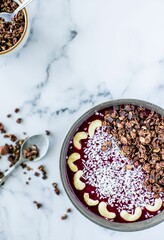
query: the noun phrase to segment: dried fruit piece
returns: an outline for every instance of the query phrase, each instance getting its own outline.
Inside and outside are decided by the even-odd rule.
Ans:
[[[112,219],[116,217],[116,214],[113,212],[108,211],[107,208],[107,204],[104,202],[100,202],[98,206],[98,210],[101,216],[106,217],[104,218]]]
[[[98,200],[94,200],[89,197],[89,193],[84,193],[83,198],[84,196],[84,199],[88,206],[94,206],[98,205],[99,201]]]
[[[81,149],[81,142],[80,141],[84,139],[87,139],[88,136],[86,132],[82,131],[84,132],[77,132],[74,137],[73,142],[74,146],[79,150]]]
[[[81,170],[77,171],[74,175],[74,185],[77,190],[83,190],[85,187],[85,183],[80,180],[81,176],[82,178],[83,172],[84,171]]]
[[[90,137],[93,137],[94,134],[96,129],[97,128],[102,126],[102,121],[100,120],[95,120],[91,122],[89,126],[88,131]]]
[[[135,210],[134,214],[131,214],[126,211],[127,210],[122,210],[120,214],[121,217],[125,220],[131,222],[138,220],[141,216],[142,214],[142,209],[139,207],[138,206]]]
[[[73,163],[77,160],[80,159],[80,154],[76,152],[74,153],[72,153],[68,158],[67,162],[69,166],[69,169],[70,167],[71,171],[76,172],[78,171],[78,169],[76,165]]]
[[[148,204],[146,204],[145,208],[149,211],[154,212],[159,210],[162,206],[162,199],[160,198],[156,199],[155,198],[155,202],[153,206]]]

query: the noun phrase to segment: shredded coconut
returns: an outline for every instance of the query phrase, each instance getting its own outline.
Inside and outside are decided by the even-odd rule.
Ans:
[[[135,208],[139,206],[144,209],[145,204],[154,204],[154,193],[148,191],[144,185],[144,179],[145,175],[143,171],[141,166],[135,167],[130,170],[126,170],[125,166],[129,164],[132,165],[133,163],[128,158],[121,154],[121,151],[114,137],[106,132],[106,128],[104,126],[97,129],[93,137],[88,139],[87,145],[84,149],[84,159],[82,159],[84,173],[83,178],[85,179],[86,183],[94,187],[98,198],[103,199],[111,206],[116,207],[118,211],[125,210],[132,212]],[[105,141],[112,141],[112,147],[108,148],[104,151],[102,150],[102,146]]]

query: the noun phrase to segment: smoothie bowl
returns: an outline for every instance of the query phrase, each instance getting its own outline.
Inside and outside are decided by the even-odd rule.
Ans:
[[[91,109],[78,119],[67,134],[62,147],[60,159],[60,168],[62,181],[65,189],[70,199],[77,209],[85,216],[92,221],[104,227],[115,230],[122,231],[135,231],[145,229],[156,225],[164,220],[164,125],[164,109],[147,102],[133,99],[123,99],[110,101],[99,105]]]

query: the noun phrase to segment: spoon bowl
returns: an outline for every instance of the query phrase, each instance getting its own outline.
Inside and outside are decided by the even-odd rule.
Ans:
[[[49,141],[48,137],[44,134],[37,134],[39,135],[34,135],[26,139],[22,145],[20,151],[20,157],[18,161],[7,171],[5,172],[3,177],[0,180],[0,185],[2,185],[5,181],[18,166],[23,163],[26,162],[38,161],[39,160],[45,156],[48,150],[49,146]],[[23,151],[27,148],[34,146],[32,145],[36,145],[39,150],[39,154],[35,159],[31,161],[27,158],[24,158],[23,155]]]
[[[1,12],[0,14],[0,18],[2,18],[6,21],[4,22],[11,22],[11,20],[12,20],[14,16],[13,13]]]
[[[2,12],[0,14],[0,18],[4,19],[6,23],[7,22],[11,22],[16,14],[23,9],[30,3],[33,1],[31,0],[25,0],[24,2],[20,4],[16,10],[12,13]]]
[[[49,142],[48,137],[44,134],[37,134],[39,135],[34,135],[26,139],[22,145],[20,153],[20,157],[22,162],[26,162],[30,160],[23,158],[23,151],[27,148],[32,147],[30,146],[36,145],[39,150],[39,155],[33,160],[31,161],[37,161],[41,159],[47,152],[49,146]]]

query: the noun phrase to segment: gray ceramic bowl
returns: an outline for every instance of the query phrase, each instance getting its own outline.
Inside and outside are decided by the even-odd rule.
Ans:
[[[77,128],[96,111],[112,106],[120,105],[125,104],[133,104],[138,106],[142,106],[148,109],[155,111],[161,115],[164,116],[164,110],[161,108],[155,105],[148,102],[143,101],[134,99],[120,99],[118,100],[114,100],[103,103],[94,107],[81,116],[73,125],[69,131],[65,139],[61,150],[60,161],[60,168],[61,178],[66,192],[71,201],[78,210],[87,218],[93,222],[103,227],[114,230],[123,231],[134,231],[143,230],[149,228],[158,224],[164,220],[164,211],[160,213],[154,217],[150,219],[142,221],[130,223],[122,223],[112,222],[105,219],[93,213],[89,210],[80,202],[78,198],[75,194],[69,182],[67,172],[66,159],[68,147],[70,141],[73,137]]]

